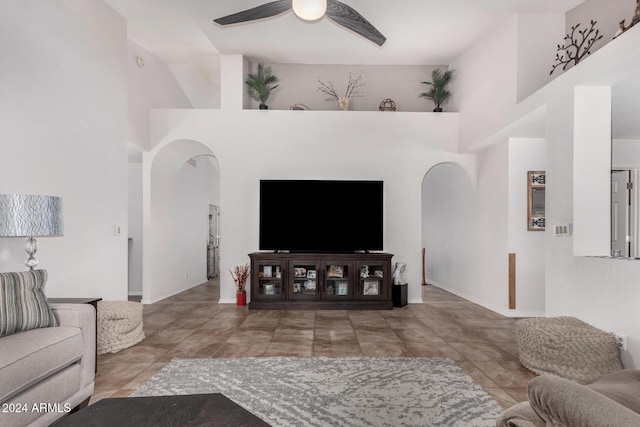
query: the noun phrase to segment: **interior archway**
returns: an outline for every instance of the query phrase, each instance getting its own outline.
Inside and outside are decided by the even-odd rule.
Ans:
[[[207,247],[209,243],[209,215],[210,205],[220,206],[220,169],[217,159],[211,149],[198,141],[188,140],[180,140],[169,143],[159,150],[153,158],[149,169],[148,206],[144,213],[145,231],[144,239],[143,302],[152,303],[207,281]]]
[[[473,222],[474,188],[471,177],[466,169],[455,163],[439,163],[431,168],[423,178],[421,194],[422,224],[422,247],[425,248],[426,256],[425,270],[427,283],[449,288],[459,289],[469,285],[469,270],[467,261],[473,254]]]

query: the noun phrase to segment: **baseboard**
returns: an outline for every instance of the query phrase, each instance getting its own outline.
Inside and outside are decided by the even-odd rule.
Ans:
[[[142,291],[129,291],[128,294],[128,296],[141,296],[143,295]]]
[[[490,304],[474,296],[461,292],[446,285],[433,280],[427,280],[428,284],[439,288],[465,299],[506,317],[545,317],[545,312],[539,312],[505,309]]]
[[[176,289],[172,290],[161,296],[151,299],[147,298],[143,298],[141,301],[142,304],[152,304],[180,293],[207,282],[206,280],[196,283],[187,285],[183,287]]]
[[[235,298],[220,298],[218,302],[218,304],[236,304],[237,302]]]

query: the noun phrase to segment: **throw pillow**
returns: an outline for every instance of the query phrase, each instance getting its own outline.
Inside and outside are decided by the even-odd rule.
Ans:
[[[53,313],[48,304],[44,292],[47,276],[46,270],[33,270],[24,272],[10,273],[0,273],[0,337],[27,330],[46,327],[57,326],[57,322]]]

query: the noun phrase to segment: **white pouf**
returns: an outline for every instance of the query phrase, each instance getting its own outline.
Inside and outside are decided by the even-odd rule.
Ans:
[[[119,351],[133,346],[142,341],[145,337],[143,329],[143,306],[141,303],[128,301],[99,301],[97,311],[97,350],[99,355],[109,353],[115,353]]]

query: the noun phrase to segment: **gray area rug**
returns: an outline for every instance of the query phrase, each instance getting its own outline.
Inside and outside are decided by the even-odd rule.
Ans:
[[[439,358],[329,358],[325,357],[307,358],[274,357],[270,358],[197,359],[174,359],[131,395],[134,396],[155,396],[180,394],[221,393],[273,426],[495,426],[495,420],[502,408],[452,360]]]

